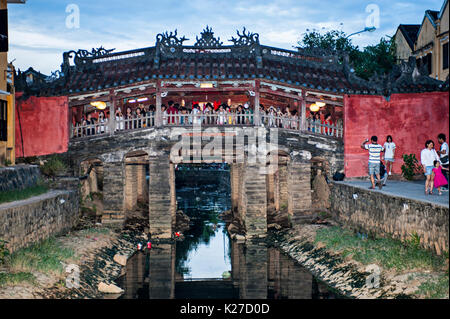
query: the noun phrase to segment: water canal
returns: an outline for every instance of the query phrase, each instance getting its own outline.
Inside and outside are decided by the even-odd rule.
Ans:
[[[231,203],[229,182],[229,170],[223,167],[208,168],[214,172],[199,175],[209,177],[195,179],[195,182],[186,182],[181,173],[177,171],[177,196],[178,208],[190,217],[190,229],[184,232],[184,240],[169,244],[155,244],[150,251],[138,252],[130,258],[126,267],[126,274],[118,279],[118,283],[125,291],[121,298],[128,299],[320,299],[338,298],[326,286],[317,280],[297,262],[264,241],[239,243],[230,239],[226,226],[226,221],[222,219],[221,213],[230,209]]]

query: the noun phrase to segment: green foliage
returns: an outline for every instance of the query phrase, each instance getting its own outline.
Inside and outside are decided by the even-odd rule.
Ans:
[[[66,166],[63,162],[59,157],[58,155],[54,154],[46,161],[44,165],[40,166],[41,172],[45,175],[50,177],[54,177],[66,170]]]
[[[328,31],[322,34],[316,30],[314,30],[304,34],[302,39],[298,43],[300,48],[309,49],[317,48],[331,50],[337,53],[348,54],[350,63],[354,66],[355,74],[360,77],[367,80],[376,73],[379,74],[386,74],[390,72],[395,64],[396,60],[395,50],[396,51],[394,39],[389,39],[381,38],[379,44],[368,46],[361,50],[356,46],[352,44],[352,42],[343,31],[334,30]]]
[[[9,251],[6,246],[7,242],[8,241],[2,240],[0,238],[0,265],[4,263],[6,259],[9,255]]]
[[[431,280],[426,281],[419,286],[419,290],[417,292],[420,296],[424,296],[427,299],[449,299],[449,276],[448,272],[445,274],[443,274],[436,278]]]
[[[74,258],[74,251],[71,249],[63,247],[60,244],[55,238],[52,237],[26,248],[21,249],[13,253],[8,259],[8,267],[14,272],[29,272],[38,271],[46,273],[52,273],[61,274],[64,270],[61,262]]]
[[[0,287],[11,285],[16,285],[21,283],[26,282],[33,284],[36,284],[36,280],[35,276],[31,273],[27,272],[19,272],[17,273],[0,273]]]
[[[10,202],[27,199],[28,198],[40,195],[45,193],[48,191],[48,187],[43,182],[39,182],[37,185],[21,190],[15,190],[0,192],[0,204],[3,203]]]
[[[352,256],[353,259],[364,264],[378,264],[384,268],[389,269],[394,269],[399,271],[416,269],[437,270],[442,270],[446,264],[445,256],[437,256],[431,252],[420,247],[417,243],[417,238],[413,235],[408,243],[402,242],[398,240],[390,238],[370,238],[363,240],[349,230],[342,229],[338,227],[332,227],[317,230],[316,241],[324,243],[327,248],[340,252],[344,256]]]
[[[422,168],[417,159],[415,155],[416,154],[404,154],[403,157],[404,164],[401,167],[403,177],[404,177],[408,180],[413,180],[413,178],[416,174],[420,174],[422,172]]]

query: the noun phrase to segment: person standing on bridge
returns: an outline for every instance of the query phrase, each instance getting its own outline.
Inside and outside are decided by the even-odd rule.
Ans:
[[[377,136],[371,136],[371,144],[366,144],[370,139],[366,139],[361,145],[361,148],[369,151],[369,159],[368,166],[369,174],[372,186],[368,189],[375,189],[374,175],[376,176],[378,185],[380,190],[382,189],[382,183],[380,179],[380,153],[385,150],[381,145],[377,143],[378,139]]]

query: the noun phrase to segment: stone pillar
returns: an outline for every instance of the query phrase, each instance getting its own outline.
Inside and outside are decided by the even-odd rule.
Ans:
[[[103,168],[104,172],[103,191],[103,196],[104,210],[102,220],[102,222],[107,222],[124,221],[124,183],[125,183],[123,162],[105,162]]]
[[[137,208],[138,190],[138,185],[137,176],[138,166],[134,164],[126,164],[125,167],[125,207],[127,211],[133,211]]]
[[[170,212],[173,212],[171,218],[172,216],[172,229],[175,227],[176,223],[176,216],[177,206],[176,193],[175,172],[175,166],[172,162],[169,167],[170,171],[170,175],[169,173],[170,179],[169,178],[170,188],[170,193],[171,199],[170,208]]]
[[[230,174],[231,194],[231,209],[233,216],[238,212],[239,208],[239,168],[237,164],[231,164],[230,167]]]
[[[287,209],[288,207],[288,170],[286,165],[280,165],[278,169],[278,179],[279,187],[278,185],[279,197],[279,204],[280,208],[279,209],[283,211]]]
[[[161,156],[157,157],[150,157],[149,164],[149,172],[150,176],[149,189],[149,221],[150,231],[152,238],[168,239],[171,238],[172,232],[172,223],[175,213],[172,204],[171,206],[172,198],[171,176],[174,177],[170,172],[170,164],[168,156]]]
[[[252,237],[256,237],[262,235],[266,235],[267,231],[267,202],[266,179],[266,175],[260,172],[260,166],[255,164],[245,164],[242,174],[243,178],[242,200],[245,213],[243,217],[247,236]]]
[[[175,287],[175,248],[173,244],[159,244],[150,250],[149,267],[149,299],[174,299]]]
[[[115,114],[116,110],[116,101],[115,94],[114,90],[110,90],[110,113],[108,123],[109,131],[110,135],[113,135],[115,131],[116,127],[116,118]]]
[[[146,166],[141,164],[136,166],[137,174],[137,200],[140,202],[148,202],[148,183],[146,177]]]
[[[306,131],[307,130],[306,113],[306,101],[304,96],[302,100],[301,99],[301,104],[300,121],[300,127],[299,125],[300,130]]]
[[[155,94],[156,102],[155,122],[155,126],[157,127],[161,127],[162,125],[162,108],[161,110],[162,105],[161,88],[161,84],[160,80],[157,81],[156,90],[156,96]]]
[[[308,162],[297,162],[293,161],[288,164],[288,212],[292,220],[298,221],[302,219],[309,219],[312,214],[311,210],[312,206],[311,195],[311,164]]]

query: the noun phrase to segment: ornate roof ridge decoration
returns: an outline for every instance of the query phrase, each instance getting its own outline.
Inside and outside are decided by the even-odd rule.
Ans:
[[[107,50],[102,46],[96,49],[94,48],[89,52],[88,50],[80,49],[77,51],[72,50],[67,52],[63,53],[64,64],[69,64],[69,58],[74,58],[74,62],[76,66],[84,65],[88,64],[90,60],[97,58],[102,57],[109,54],[110,53],[116,49],[111,49]]]
[[[156,41],[156,46],[171,47],[178,47],[183,46],[183,42],[189,40],[184,36],[180,38],[177,37],[177,28],[173,33],[171,30],[170,34],[167,30],[166,32],[157,34],[156,38],[157,42]]]
[[[234,46],[249,46],[258,45],[260,44],[259,39],[259,34],[257,33],[253,33],[249,31],[246,34],[246,29],[244,26],[242,34],[237,29],[237,35],[239,38],[232,37],[229,41],[233,42]]]
[[[201,33],[201,37],[199,40],[198,35],[196,38],[197,42],[193,45],[196,47],[204,47],[211,48],[220,47],[224,44],[220,40],[220,36],[219,38],[215,38],[214,36],[214,32],[211,30],[213,29],[208,26],[206,26],[206,30],[205,28]]]

